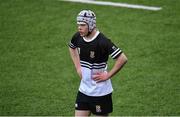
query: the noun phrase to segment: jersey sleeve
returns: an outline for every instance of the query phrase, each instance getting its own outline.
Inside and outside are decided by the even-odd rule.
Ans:
[[[74,34],[68,45],[69,47],[73,49],[77,48],[77,34],[78,33]]]
[[[114,59],[115,59],[121,55],[122,51],[121,49],[117,47],[114,43],[110,42],[112,41],[108,39],[108,44],[107,42],[108,46],[108,52],[110,56]]]

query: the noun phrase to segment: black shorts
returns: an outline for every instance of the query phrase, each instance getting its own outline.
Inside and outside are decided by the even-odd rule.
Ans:
[[[108,95],[96,97],[88,96],[80,92],[78,92],[76,101],[75,108],[77,110],[87,110],[92,111],[90,112],[96,115],[107,115],[107,114],[112,112],[113,111],[112,100],[112,93],[108,94]]]

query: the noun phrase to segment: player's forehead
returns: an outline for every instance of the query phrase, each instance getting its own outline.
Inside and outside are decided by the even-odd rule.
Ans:
[[[78,25],[85,24],[87,23],[84,22],[77,22]]]
[[[77,22],[77,25],[80,26],[85,26],[88,25],[84,22]]]

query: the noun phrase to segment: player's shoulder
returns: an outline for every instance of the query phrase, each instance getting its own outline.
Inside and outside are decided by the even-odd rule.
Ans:
[[[80,36],[80,34],[81,33],[77,32],[73,34],[72,38],[79,38]]]
[[[75,35],[76,36],[80,36],[80,33],[79,32],[75,32],[74,36]]]
[[[111,40],[109,39],[108,39],[101,31],[98,36],[100,42],[103,43],[107,43]]]

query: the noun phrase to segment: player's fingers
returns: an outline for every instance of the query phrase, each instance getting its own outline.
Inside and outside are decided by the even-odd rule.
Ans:
[[[97,77],[92,79],[95,81],[98,81],[100,79]]]
[[[96,77],[92,79],[95,81],[100,81],[102,79],[100,77]]]
[[[102,79],[99,79],[95,82],[98,83],[99,83],[103,81]]]
[[[99,75],[93,75],[92,78],[95,79],[99,77]]]

